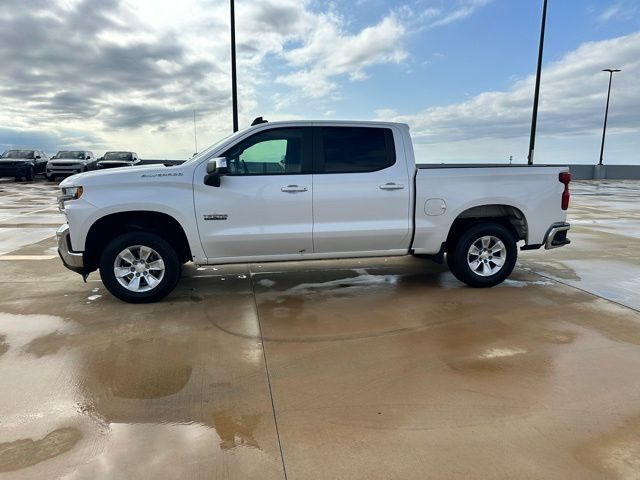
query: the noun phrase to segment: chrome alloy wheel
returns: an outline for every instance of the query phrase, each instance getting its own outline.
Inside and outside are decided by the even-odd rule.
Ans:
[[[117,256],[114,263],[114,275],[118,282],[126,289],[133,292],[146,292],[155,288],[163,279],[165,272],[165,267],[163,259],[158,252],[149,247],[141,245],[136,245],[124,249]]]
[[[476,274],[485,277],[491,276],[499,272],[505,263],[507,254],[506,248],[503,242],[498,238],[494,236],[483,236],[474,241],[469,248],[467,255],[467,260],[469,268]]]

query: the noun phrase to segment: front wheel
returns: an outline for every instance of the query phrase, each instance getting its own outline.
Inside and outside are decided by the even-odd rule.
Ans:
[[[517,240],[511,231],[502,225],[495,223],[480,223],[471,227],[464,233],[460,237],[451,251],[447,254],[451,272],[461,281],[472,287],[483,288],[494,286],[504,281],[511,273],[515,266],[517,258]]]
[[[148,303],[157,301],[168,295],[175,288],[181,273],[181,266],[176,253],[172,246],[160,236],[145,232],[133,232],[120,235],[110,242],[105,249],[100,259],[100,275],[107,290],[119,299],[131,303]]]
[[[35,178],[35,171],[34,167],[29,167],[26,173],[25,180],[29,181],[33,181]]]

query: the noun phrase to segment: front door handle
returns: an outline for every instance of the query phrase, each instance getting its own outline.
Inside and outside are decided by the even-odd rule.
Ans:
[[[379,186],[380,189],[385,190],[391,191],[394,190],[400,190],[405,188],[404,185],[395,183],[394,182],[390,182]]]
[[[281,188],[282,193],[283,192],[289,193],[293,193],[306,192],[308,187],[296,185],[289,185]]]

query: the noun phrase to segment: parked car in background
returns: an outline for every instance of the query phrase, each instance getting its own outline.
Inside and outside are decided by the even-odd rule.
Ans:
[[[12,149],[4,152],[0,158],[0,177],[14,177],[18,182],[23,178],[30,181],[34,179],[36,174],[40,174],[45,172],[46,165],[49,158],[46,154],[39,150],[27,149]]]
[[[140,160],[137,154],[138,153],[125,151],[109,151],[111,152],[106,152],[104,156],[98,159],[97,166],[98,169],[102,169],[111,168],[133,166],[140,164]]]
[[[46,163],[46,176],[47,180],[55,180],[56,176],[64,176],[96,169],[96,158],[92,151],[75,151],[60,151]]]

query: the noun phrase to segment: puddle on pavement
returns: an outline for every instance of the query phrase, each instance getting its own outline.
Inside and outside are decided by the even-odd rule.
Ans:
[[[82,435],[80,431],[74,428],[62,428],[53,431],[41,439],[36,440],[30,439],[21,439],[10,442],[0,444],[0,472],[10,472],[28,467],[60,455],[72,449],[76,444],[81,439]]]
[[[153,471],[159,476],[175,471],[176,477],[189,477],[205,465],[212,471],[223,462],[241,478],[249,478],[254,468],[265,472],[265,478],[279,477],[281,470],[261,348],[256,339],[230,336],[222,333],[199,315],[185,315],[179,304],[161,318],[147,315],[133,322],[87,319],[87,324],[50,315],[0,314],[0,347],[6,351],[0,358],[0,411],[2,426],[0,433],[0,471],[18,470],[38,464],[60,466],[75,464],[80,477],[98,472],[108,477],[115,471],[120,471],[119,478],[135,478],[139,467],[141,475]],[[138,448],[129,448],[132,441],[140,442],[139,447],[154,445],[154,456],[150,457]],[[190,462],[175,465],[176,454]],[[60,461],[51,460],[71,451]],[[60,424],[74,426],[60,429]]]
[[[213,424],[217,433],[220,438],[220,448],[224,450],[229,450],[239,446],[245,446],[255,448],[260,448],[254,436],[254,432],[262,417],[261,414],[235,416],[226,411],[216,412],[213,416]]]
[[[186,385],[192,375],[192,366],[186,362],[188,355],[175,355],[175,346],[168,341],[158,340],[152,340],[147,341],[135,340],[111,346],[90,356],[84,374],[88,381],[84,384],[90,389],[105,389],[107,394],[126,399],[151,399],[165,397],[180,392]],[[87,385],[94,381],[99,385]]]

